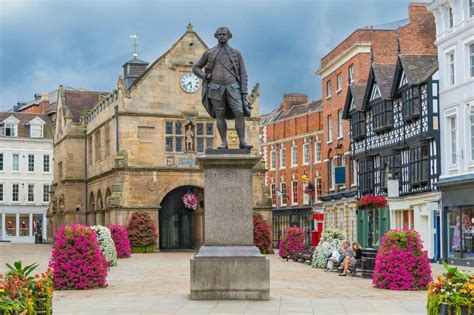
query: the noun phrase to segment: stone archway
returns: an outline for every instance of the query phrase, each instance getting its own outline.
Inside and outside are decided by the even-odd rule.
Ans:
[[[197,249],[203,243],[203,214],[204,210],[203,193],[203,189],[195,186],[180,186],[169,191],[163,199],[160,205],[159,218],[159,237],[160,249]],[[196,210],[186,208],[183,202],[182,197],[189,192],[195,194],[198,199],[198,204]]]

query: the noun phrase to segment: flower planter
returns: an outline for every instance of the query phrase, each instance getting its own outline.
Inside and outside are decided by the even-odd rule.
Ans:
[[[149,245],[147,246],[143,246],[145,247],[139,246],[132,246],[132,253],[151,253],[155,252],[155,245]]]
[[[439,315],[454,315],[456,314],[455,310],[455,306],[443,303],[439,305]],[[472,314],[472,310],[471,309],[471,314],[469,312],[469,307],[466,305],[461,305],[460,307],[461,313],[459,314],[464,315],[470,315]]]
[[[35,303],[35,310],[37,315],[51,315],[52,313],[52,297],[50,298],[36,298]],[[48,306],[48,305],[50,305],[49,309]]]

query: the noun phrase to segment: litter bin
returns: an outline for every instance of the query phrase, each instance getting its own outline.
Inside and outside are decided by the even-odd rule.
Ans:
[[[362,248],[361,267],[361,273],[363,278],[372,278],[374,270],[375,264],[375,260],[377,252],[377,250],[372,248],[364,248],[363,250]]]

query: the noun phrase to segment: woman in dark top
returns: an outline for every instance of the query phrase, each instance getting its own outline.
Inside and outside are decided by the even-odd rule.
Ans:
[[[360,260],[362,253],[362,249],[359,243],[355,242],[353,242],[352,246],[353,252],[351,255],[347,255],[344,260],[343,265],[343,272],[339,275],[342,276],[346,276],[350,268],[352,270],[356,263],[359,258]]]

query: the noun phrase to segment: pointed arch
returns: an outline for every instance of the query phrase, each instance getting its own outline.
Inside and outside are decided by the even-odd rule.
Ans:
[[[90,210],[94,210],[96,209],[95,204],[95,200],[94,193],[92,192],[90,192],[89,197],[89,204],[88,209]]]
[[[97,195],[96,208],[98,210],[102,210],[104,209],[104,205],[101,191],[99,188]]]
[[[110,187],[107,187],[105,195],[105,208],[109,208],[110,204],[111,192]]]

